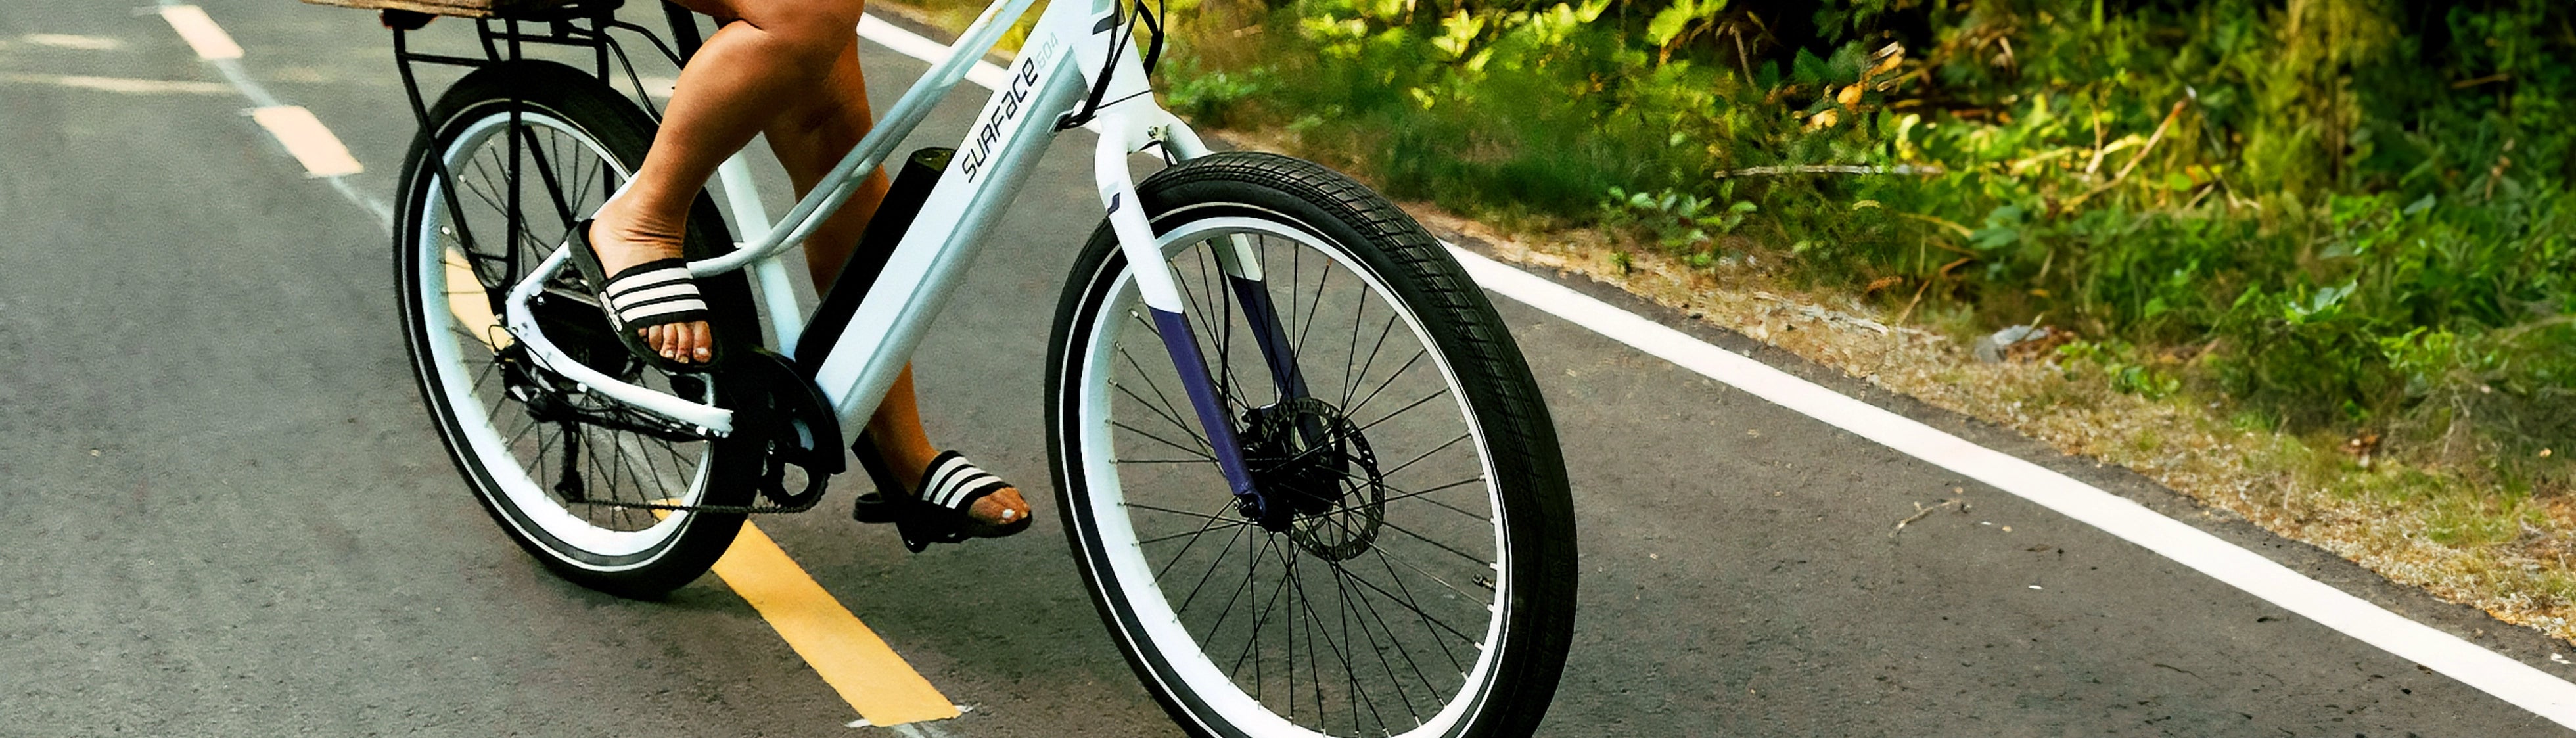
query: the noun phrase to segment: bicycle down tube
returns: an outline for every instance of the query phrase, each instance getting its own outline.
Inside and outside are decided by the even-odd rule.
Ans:
[[[1140,291],[1177,369],[1229,486],[1251,515],[1264,512],[1220,397],[1216,395],[1184,312],[1184,302],[1166,266],[1159,246],[1137,200],[1126,156],[1157,144],[1179,161],[1202,156],[1208,149],[1186,125],[1154,104],[1141,59],[1115,0],[1058,0],[1047,7],[1027,43],[958,146],[956,162],[938,182],[847,325],[827,347],[779,345],[813,368],[815,382],[841,418],[845,446],[854,441],[999,216],[1028,178],[1064,121],[1097,85],[1093,115],[1102,136],[1094,159],[1099,195]],[[766,293],[772,290],[781,253],[811,233],[843,203],[1035,0],[1002,0],[989,7],[950,50],[949,56],[918,81],[824,180],[776,223],[743,222],[747,242],[733,253],[689,264],[691,273],[704,276],[755,266]],[[731,412],[586,372],[542,337],[527,302],[569,255],[561,249],[513,291],[506,305],[509,326],[545,364],[598,391],[651,412],[723,435],[731,431]],[[1263,335],[1262,352],[1284,394],[1301,397],[1305,391],[1271,309],[1250,317]],[[1246,244],[1238,243],[1224,265],[1238,291],[1266,295]],[[738,219],[759,214],[756,192],[727,186]],[[796,336],[804,317],[796,311],[777,312],[770,314],[778,336]]]

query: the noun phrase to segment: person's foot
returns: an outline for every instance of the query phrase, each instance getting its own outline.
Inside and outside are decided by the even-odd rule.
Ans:
[[[979,524],[995,527],[1004,527],[1020,523],[1030,517],[1030,508],[1016,487],[1005,487],[975,500],[965,511],[966,516]],[[897,452],[903,458],[888,458],[888,462],[893,470],[910,470],[895,472],[896,480],[907,489],[919,490],[923,484],[922,473],[927,471],[938,452],[926,443]]]
[[[680,256],[686,221],[658,217],[628,206],[622,200],[607,204],[597,213],[589,238],[606,275],[615,275],[629,267],[655,260]],[[704,320],[644,327],[638,330],[646,345],[666,359],[683,364],[705,363],[713,358],[712,331]]]
[[[967,511],[968,516],[980,523],[996,527],[1005,527],[1027,519],[1030,515],[1030,509],[1016,488],[1004,488],[978,499]]]

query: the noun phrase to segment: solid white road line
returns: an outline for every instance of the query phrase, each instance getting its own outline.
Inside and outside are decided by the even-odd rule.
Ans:
[[[2269,559],[2101,489],[2011,455],[1989,449],[1804,380],[1750,358],[1711,345],[1558,284],[1453,246],[1451,252],[1481,286],[1667,361],[1932,464],[1973,478],[2098,528],[2326,626],[2430,668],[2563,725],[2576,729],[2576,684],[2395,613],[2293,571]]]
[[[1804,380],[1750,358],[1714,346],[1558,284],[1451,245],[1449,250],[1481,286],[1644,352],[1922,460],[1973,478],[2098,528],[2326,626],[2434,670],[2567,727],[2576,728],[2576,684],[2418,622],[2304,576],[2269,559],[2098,488],[2005,453],[1989,449]],[[864,15],[860,36],[930,64],[944,58],[947,47]],[[985,62],[968,78],[990,89],[1003,70]]]

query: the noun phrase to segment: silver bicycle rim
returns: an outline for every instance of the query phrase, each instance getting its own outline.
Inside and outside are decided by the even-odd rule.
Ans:
[[[1310,629],[1305,667],[1321,676],[1316,686],[1314,728],[1294,722],[1301,707],[1293,670],[1299,667],[1291,635],[1288,695],[1263,684],[1257,665],[1250,685],[1243,684],[1241,656],[1225,667],[1216,663],[1225,655],[1208,653],[1210,645],[1223,650],[1228,644],[1218,642],[1224,616],[1214,625],[1203,626],[1206,638],[1192,633],[1194,625],[1183,612],[1204,591],[1194,587],[1177,611],[1154,566],[1167,549],[1147,552],[1148,544],[1169,536],[1157,535],[1170,513],[1148,508],[1132,497],[1127,473],[1149,460],[1121,460],[1122,449],[1133,457],[1173,449],[1154,445],[1159,439],[1137,442],[1134,433],[1118,433],[1122,404],[1137,421],[1171,422],[1165,418],[1132,412],[1142,401],[1111,382],[1123,370],[1146,373],[1129,362],[1139,358],[1169,365],[1168,354],[1136,313],[1142,310],[1129,272],[1120,272],[1103,309],[1094,316],[1080,366],[1078,424],[1085,498],[1075,502],[1096,524],[1096,549],[1106,553],[1107,571],[1098,574],[1107,596],[1119,601],[1133,613],[1136,626],[1127,637],[1138,646],[1166,657],[1156,676],[1167,689],[1177,688],[1204,700],[1206,710],[1235,730],[1252,736],[1333,736],[1337,701],[1357,732],[1413,738],[1454,734],[1475,713],[1491,690],[1513,585],[1500,496],[1482,430],[1460,390],[1459,381],[1446,356],[1427,348],[1434,346],[1419,317],[1388,297],[1392,292],[1370,270],[1282,216],[1275,220],[1232,217],[1208,218],[1176,226],[1160,239],[1167,258],[1179,257],[1210,238],[1242,234],[1327,256],[1336,273],[1358,277],[1366,289],[1364,297],[1384,312],[1369,319],[1388,318],[1424,350],[1463,427],[1478,485],[1457,491],[1472,500],[1480,494],[1489,536],[1482,573],[1474,582],[1491,586],[1488,596],[1445,612],[1482,612],[1483,627],[1474,629],[1472,642],[1459,644],[1473,656],[1463,662],[1442,658],[1437,665],[1381,660],[1390,650],[1371,630],[1391,641],[1405,625],[1390,627],[1384,612],[1362,613],[1357,628],[1364,636],[1320,660],[1316,658]],[[1385,699],[1403,701],[1407,710],[1400,716],[1370,700],[1353,671],[1359,667],[1382,668],[1395,690],[1385,690]],[[1392,694],[1410,678],[1418,678],[1418,685],[1443,693],[1434,710],[1414,711],[1415,697]],[[1211,504],[1194,510],[1224,510],[1225,495],[1222,480],[1209,479],[1201,491]],[[1336,669],[1351,679],[1338,694],[1324,695],[1322,681],[1334,678]],[[1336,615],[1340,623],[1324,623],[1319,615],[1307,620],[1327,633],[1348,623],[1352,608]],[[1269,270],[1270,282],[1296,278],[1274,264]],[[1423,674],[1455,666],[1454,679],[1436,679]],[[1300,576],[1291,557],[1283,584]],[[1473,594],[1473,588],[1446,587],[1449,594]],[[1363,712],[1378,725],[1374,731],[1361,725]],[[1228,513],[1220,512],[1199,525],[1213,526]],[[1378,551],[1381,564],[1389,561],[1383,545]],[[1244,651],[1262,650],[1256,638]],[[1257,573],[1257,564],[1246,574],[1247,582]],[[1234,540],[1228,539],[1225,552],[1234,551]],[[1348,626],[1338,634],[1350,641]],[[1416,607],[1426,621],[1434,616]],[[1337,596],[1347,607],[1350,595]],[[1128,436],[1129,443],[1118,443],[1120,435]],[[1129,356],[1116,355],[1123,345]],[[1357,653],[1363,646],[1376,653]],[[1388,563],[1390,576],[1398,570]],[[1411,654],[1422,659],[1427,651]],[[1299,309],[1282,304],[1280,310]],[[1306,556],[1292,551],[1287,557]],[[1263,630],[1256,620],[1255,634]],[[1168,555],[1177,562],[1183,555]]]
[[[452,242],[444,178],[430,175],[414,241],[419,246],[418,295],[448,297],[444,306],[425,299],[418,309],[441,394],[454,417],[458,440],[489,474],[483,491],[521,514],[503,517],[525,537],[538,532],[525,529],[533,525],[554,541],[602,559],[621,559],[662,547],[685,528],[692,513],[674,511],[638,528],[606,527],[574,513],[527,473],[531,461],[520,457],[531,450],[525,431],[507,434],[495,420],[495,411],[503,408],[502,379],[497,373],[470,368],[464,358],[470,354],[490,355],[492,349],[473,336],[507,336],[487,311],[455,299],[481,297],[480,282],[450,287],[451,277],[473,278]],[[605,169],[621,181],[631,175],[615,156],[577,126],[548,113],[522,110],[518,118],[523,126],[557,132],[585,147]],[[472,121],[440,155],[452,172],[464,169],[475,153],[511,123],[506,111]],[[707,444],[698,444],[696,458],[686,470],[672,469],[671,480],[686,480],[667,501],[688,504],[702,498],[709,468]],[[648,564],[651,558],[611,565],[559,556],[564,562],[601,571],[618,571]],[[639,453],[611,434],[621,457],[631,458]],[[541,444],[533,453],[540,461],[546,450]],[[657,467],[648,474],[659,479],[665,475]]]

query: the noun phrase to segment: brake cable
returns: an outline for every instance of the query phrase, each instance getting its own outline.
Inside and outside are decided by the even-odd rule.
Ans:
[[[1123,54],[1137,22],[1141,22],[1151,31],[1149,49],[1141,65],[1149,74],[1157,64],[1164,45],[1164,26],[1156,16],[1160,13],[1148,13],[1142,0],[1136,0],[1132,17],[1122,9],[1118,17],[1112,20],[1109,29],[1116,34],[1101,68],[1081,108],[1062,117],[1057,124],[1057,130],[1068,130],[1090,123],[1104,104],[1103,99],[1114,74],[1115,66]]]

